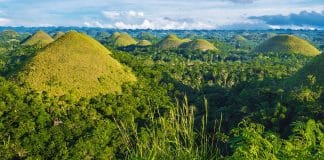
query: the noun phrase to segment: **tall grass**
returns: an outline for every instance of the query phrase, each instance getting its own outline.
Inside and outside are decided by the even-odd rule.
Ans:
[[[204,159],[218,159],[220,154],[217,147],[212,147],[215,139],[210,137],[207,133],[207,120],[208,116],[207,107],[207,101],[205,104],[205,115],[201,119],[201,124],[199,128],[195,130],[195,110],[193,106],[189,106],[186,96],[181,106],[177,103],[176,107],[172,108],[166,115],[162,116],[157,112],[152,112],[150,116],[150,125],[143,128],[138,128],[135,123],[131,125],[131,129],[127,129],[123,123],[119,122],[117,124],[122,136],[123,142],[126,147],[126,155],[127,159],[162,159],[166,160],[171,159],[197,159],[195,160]]]

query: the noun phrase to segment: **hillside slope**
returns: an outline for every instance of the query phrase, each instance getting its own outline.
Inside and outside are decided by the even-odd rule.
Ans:
[[[37,44],[43,46],[45,46],[54,41],[54,39],[49,35],[45,32],[43,31],[38,31],[32,35],[26,39],[26,40],[21,43],[24,45],[33,45]]]
[[[194,50],[206,51],[209,50],[216,50],[216,47],[212,44],[206,40],[202,39],[195,39],[197,40],[193,40],[186,43],[184,43],[179,47],[182,48]]]
[[[70,31],[60,38],[46,47],[35,56],[31,60],[18,75],[18,79],[34,89],[40,91],[45,91],[53,95],[62,95],[68,92],[72,92],[79,97],[84,96],[94,96],[99,94],[121,92],[121,85],[126,82],[131,82],[136,80],[136,78],[130,71],[109,55],[111,53],[103,46],[101,44],[90,37],[84,34],[73,31]]]
[[[317,55],[321,52],[313,46],[308,42],[307,41],[295,36],[291,35],[277,35],[267,40],[258,46],[255,50],[255,52],[260,52],[265,53],[269,52],[280,53],[284,53],[301,54],[307,56],[315,56]]]

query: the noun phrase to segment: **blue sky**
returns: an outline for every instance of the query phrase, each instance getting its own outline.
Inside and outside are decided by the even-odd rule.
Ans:
[[[0,26],[81,26],[111,28],[130,29],[144,28],[157,29],[259,29],[280,28],[303,29],[324,29],[324,0],[0,0]]]

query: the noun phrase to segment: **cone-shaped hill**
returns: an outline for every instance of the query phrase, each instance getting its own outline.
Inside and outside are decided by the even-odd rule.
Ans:
[[[255,49],[255,52],[261,52],[266,53],[270,52],[279,53],[286,53],[301,54],[307,56],[315,56],[317,55],[321,52],[313,46],[308,42],[307,41],[295,36],[291,35],[277,35],[265,41],[261,44]]]
[[[53,39],[56,40],[65,34],[64,32],[57,32],[53,35]]]
[[[111,37],[113,39],[117,39],[121,34],[118,32],[116,32],[112,34]]]
[[[83,97],[94,96],[103,93],[117,93],[121,91],[121,85],[126,82],[136,81],[136,77],[131,72],[131,71],[122,65],[116,60],[110,56],[111,53],[103,46],[98,42],[85,34],[72,31],[70,31],[54,42],[47,46],[33,57],[17,76],[17,80],[38,91],[45,91],[53,95],[62,95],[71,91],[73,93],[78,97]]]
[[[246,38],[240,35],[235,35],[234,38],[235,41],[240,42],[244,42],[248,41]]]
[[[216,50],[215,46],[206,40],[202,39],[198,39],[191,41],[187,43],[184,43],[179,47],[182,48],[193,50],[207,51],[208,50]]]
[[[263,35],[260,37],[267,39],[271,38],[277,35],[278,34],[270,32],[268,33],[261,34]]]
[[[324,54],[321,54],[313,58],[310,63],[307,64],[301,69],[293,76],[288,80],[287,85],[295,87],[294,86],[306,85],[310,84],[311,79],[315,78],[316,83],[322,85],[320,86],[324,87]]]
[[[137,43],[135,39],[128,34],[126,33],[119,33],[117,32],[115,33],[111,36],[111,40],[110,40],[113,46],[118,47],[124,47],[132,45],[135,45]]]
[[[43,31],[38,31],[32,35],[25,40],[24,40],[22,44],[25,45],[33,45],[38,44],[42,46],[45,46],[54,41],[54,39],[49,35]]]
[[[150,41],[146,40],[140,40],[137,44],[137,46],[144,47],[153,45],[152,44]]]
[[[167,36],[163,39],[157,44],[158,48],[165,50],[172,49],[177,49],[183,42],[182,40],[175,35],[173,34],[171,34]]]
[[[12,30],[5,30],[1,32],[0,33],[0,39],[8,40],[11,39],[15,39],[20,35],[18,33]]]
[[[156,37],[152,34],[148,32],[141,32],[138,36],[138,38],[144,40],[153,41],[155,38]]]

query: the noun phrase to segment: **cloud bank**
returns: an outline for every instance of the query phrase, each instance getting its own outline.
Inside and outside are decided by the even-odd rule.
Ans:
[[[291,0],[287,1],[281,0],[175,0],[120,0],[116,1],[110,0],[71,0],[67,1],[51,0],[42,1],[38,0],[26,0],[22,1],[14,0],[0,0],[0,25],[21,26],[42,26],[46,25],[61,26],[81,26],[109,28],[132,29],[228,29],[232,28],[239,29],[290,28],[323,28],[322,24],[324,4],[324,0]]]
[[[212,25],[212,24],[193,19],[194,18],[172,18],[167,16],[163,17],[154,17],[146,16],[143,11],[138,11],[131,10],[127,11],[103,11],[102,14],[106,19],[98,21],[99,20],[91,21],[87,21],[83,23],[88,27],[112,28],[125,29],[160,29],[164,30],[175,29],[215,29],[216,26]]]
[[[258,0],[228,0],[234,3],[252,3]]]
[[[12,21],[10,19],[4,18],[0,18],[0,26],[3,26],[8,24]]]
[[[252,16],[248,18],[254,20],[259,20],[269,25],[274,26],[280,27],[281,26],[288,28],[290,27],[288,26],[292,26],[292,28],[319,28],[324,29],[324,10],[321,12],[313,12],[303,11],[297,14],[290,14],[286,16],[282,15],[274,15],[256,16]]]

